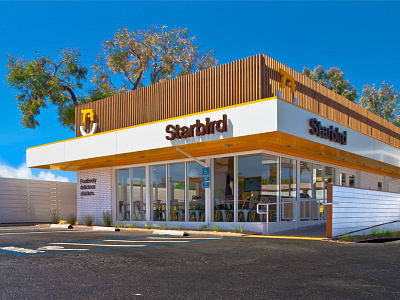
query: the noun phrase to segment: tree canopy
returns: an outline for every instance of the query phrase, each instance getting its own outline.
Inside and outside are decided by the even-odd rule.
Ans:
[[[358,94],[355,87],[350,84],[349,80],[344,80],[344,74],[338,67],[333,67],[325,71],[323,67],[320,65],[315,67],[313,72],[304,66],[302,74],[319,83],[328,89],[332,90],[338,94],[343,96],[351,101],[357,100]]]
[[[359,104],[364,107],[368,110],[377,115],[389,121],[398,127],[400,124],[400,109],[398,103],[400,95],[398,91],[394,90],[393,86],[389,85],[384,81],[383,81],[380,88],[377,90],[374,83],[371,85],[365,84],[362,90],[362,96],[360,97]]]
[[[87,69],[82,66],[79,59],[81,55],[78,50],[68,49],[61,49],[59,56],[60,59],[56,62],[48,56],[44,56],[37,54],[33,60],[29,61],[22,57],[14,57],[8,54],[8,59],[6,67],[8,69],[7,76],[7,83],[18,91],[17,98],[19,108],[22,113],[22,117],[21,124],[27,128],[35,128],[39,123],[36,118],[40,114],[40,110],[48,107],[48,104],[57,106],[59,118],[59,120],[63,126],[72,129],[74,121],[74,106],[76,106],[81,102],[77,94],[78,91],[83,89],[83,83],[86,81]]]
[[[18,91],[17,98],[19,108],[22,113],[21,124],[27,128],[34,128],[39,125],[37,118],[41,111],[51,105],[56,105],[59,120],[64,127],[74,130],[74,108],[81,103],[86,103],[131,90],[135,90],[144,86],[145,79],[151,84],[162,82],[180,76],[212,67],[218,64],[213,49],[203,54],[195,44],[195,37],[189,37],[187,28],[175,28],[168,30],[166,26],[159,27],[153,26],[147,30],[130,31],[126,28],[122,28],[116,32],[113,38],[104,42],[102,52],[96,56],[96,64],[90,66],[94,75],[88,79],[88,70],[80,62],[81,54],[77,49],[61,49],[58,60],[37,53],[33,60],[28,60],[23,57],[8,55],[7,67],[7,83]],[[93,85],[85,90],[84,84],[89,79]]]

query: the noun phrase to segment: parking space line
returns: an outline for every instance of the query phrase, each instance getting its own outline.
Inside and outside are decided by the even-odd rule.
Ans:
[[[231,237],[209,238],[202,239],[196,238],[189,240],[179,241],[176,237],[172,238],[175,240],[167,240],[162,237],[134,237],[136,238],[118,239],[87,240],[81,241],[58,242],[22,245],[13,245],[0,247],[0,252],[17,255],[29,255],[55,253],[81,251],[111,250],[115,250],[137,248],[143,248],[148,247],[184,244],[198,242],[202,242],[225,239]],[[135,242],[144,243],[139,245],[127,244],[122,245],[118,244],[101,244],[97,242]],[[60,245],[81,246],[82,247],[93,246],[102,248],[76,249],[71,248],[67,249]],[[26,247],[39,246],[37,249],[26,248]],[[154,241],[154,239],[158,239],[160,241]],[[90,243],[95,242],[97,243]],[[158,242],[160,243],[153,243]]]
[[[167,241],[166,240],[157,241],[153,240],[146,241],[142,241],[124,240],[103,240],[106,242],[113,242],[118,241],[118,242],[135,243],[143,243],[141,242],[150,243],[165,243]],[[171,242],[178,243],[185,243],[190,242],[186,240],[182,241],[172,240],[167,240],[170,244]]]
[[[40,234],[47,233],[52,232],[50,233],[61,232],[69,232],[73,233],[82,232],[88,233],[86,232],[92,232],[90,231],[80,231],[64,230],[52,231],[54,230],[50,231],[46,231],[30,232],[12,233],[0,233],[0,236],[5,235],[16,235],[33,234]]]
[[[87,243],[89,244],[81,243],[72,243],[68,242],[62,243],[63,242],[59,242],[55,243],[50,243],[48,244],[55,245],[70,245],[87,246],[94,246],[111,247],[132,247],[131,245],[118,245],[110,244],[112,245],[100,244],[93,244]],[[132,246],[134,247],[142,247],[147,245],[135,245],[136,246]]]

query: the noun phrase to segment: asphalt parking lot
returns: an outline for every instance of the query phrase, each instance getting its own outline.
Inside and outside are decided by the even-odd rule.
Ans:
[[[29,227],[0,227],[0,299],[117,299],[247,299],[286,298],[313,299],[321,298],[336,299],[375,299],[380,298],[395,299],[400,298],[399,282],[400,241],[381,244],[346,244],[320,241],[239,237],[222,238],[214,235],[191,235],[187,237],[157,236],[144,232],[131,231],[113,232],[96,232],[77,228],[69,230]]]

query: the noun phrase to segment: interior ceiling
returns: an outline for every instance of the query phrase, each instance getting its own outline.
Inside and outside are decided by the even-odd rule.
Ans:
[[[280,132],[261,133],[260,134],[192,144],[177,146],[191,155],[195,157],[200,157],[246,151],[257,150],[265,150],[335,165],[360,170],[366,171],[393,177],[400,177],[400,168],[389,164],[384,163],[348,152],[293,136]],[[188,158],[185,155],[177,151],[175,146],[164,148],[114,155],[48,165],[37,166],[37,168],[74,171],[105,167],[112,167],[165,161]]]

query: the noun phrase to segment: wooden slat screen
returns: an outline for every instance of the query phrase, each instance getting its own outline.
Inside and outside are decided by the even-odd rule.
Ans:
[[[76,123],[76,136],[81,136],[80,129],[82,118],[80,113],[81,109],[93,108],[96,114],[98,126],[98,132],[102,132],[184,115],[256,100],[261,99],[260,88],[261,84],[259,72],[262,56],[258,55],[251,57],[171,80],[100,100],[77,107],[75,111]]]
[[[168,81],[82,105],[75,109],[76,123],[76,136],[81,136],[79,128],[81,124],[81,109],[93,108],[97,116],[98,132],[102,132],[190,114],[271,97],[277,95],[277,91],[281,89],[283,99],[291,103],[294,97],[298,98],[298,105],[310,111],[396,147],[400,147],[400,129],[389,122],[371,113],[357,104],[339,95],[277,61],[265,55],[261,54]],[[296,91],[294,95],[290,92],[290,88],[280,89],[280,82],[279,67],[294,77],[296,84]]]

